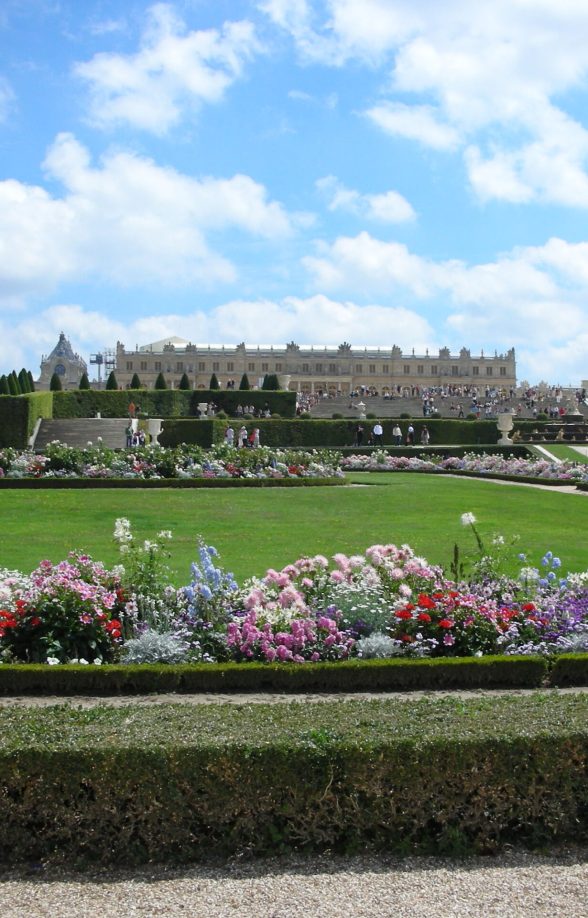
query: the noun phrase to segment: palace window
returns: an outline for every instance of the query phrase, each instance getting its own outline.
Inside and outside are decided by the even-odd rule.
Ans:
[[[437,375],[438,373],[438,369],[437,365],[432,365],[431,368],[431,375]]]
[[[140,363],[140,367],[141,371],[145,371],[148,369],[148,365],[147,361],[141,361]]]
[[[254,372],[255,370],[255,363],[253,362],[249,362],[248,365],[248,372]]]
[[[502,366],[501,368],[500,366],[500,376],[505,376],[507,375],[506,371],[506,367]]]
[[[183,363],[184,362],[178,361],[176,364],[176,372],[184,373],[183,372],[184,368]]]
[[[389,364],[383,364],[382,367],[382,373],[384,374],[388,374],[389,372]]]
[[[309,373],[309,365],[308,363],[304,363],[303,365],[302,363],[302,372],[305,373]]]
[[[275,366],[275,372],[277,373],[281,373],[282,369],[282,364],[280,363],[276,363]]]
[[[160,361],[155,361],[154,364],[154,370],[158,372],[162,371],[161,370],[161,366],[162,366]]]
[[[200,372],[204,372],[206,369],[206,365],[204,361],[200,361],[199,363],[198,361],[198,371]]]
[[[234,363],[232,362],[227,362],[227,372],[234,372]]]
[[[220,369],[220,363],[217,361],[213,361],[212,367],[213,371],[214,372],[218,372]]]
[[[267,363],[262,363],[262,371],[263,373],[267,373],[269,370],[269,364]]]
[[[376,372],[376,365],[374,364],[370,364],[369,367],[369,373],[371,374],[375,374]]]
[[[363,365],[361,364],[356,364],[355,369],[355,373],[358,374],[362,374],[363,372]]]
[[[403,371],[404,369],[404,375],[410,375],[410,365],[404,365]]]
[[[424,365],[418,365],[417,367],[417,371],[418,375],[424,375]]]
[[[459,367],[454,365],[454,366],[451,367],[451,375],[454,376],[458,376],[459,374]]]
[[[315,366],[315,372],[318,373],[322,373],[323,371],[323,367],[322,363],[317,363]]]
[[[479,367],[477,366],[473,366],[472,369],[472,375],[477,376],[479,376]]]
[[[332,363],[330,364],[329,365],[329,373],[335,375],[337,372],[337,365],[333,363]]]
[[[133,369],[133,362],[131,361],[127,361],[126,366],[127,371],[132,371]]]
[[[486,375],[488,376],[492,376],[493,374],[493,369],[491,366],[487,366],[489,367],[486,367]]]

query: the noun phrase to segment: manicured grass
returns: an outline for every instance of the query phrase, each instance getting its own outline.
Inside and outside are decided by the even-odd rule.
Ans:
[[[199,533],[220,551],[224,566],[233,571],[240,580],[251,574],[261,575],[269,566],[278,568],[304,554],[359,553],[371,544],[385,542],[408,543],[434,563],[448,564],[457,540],[466,552],[474,549],[473,536],[460,525],[460,515],[467,511],[475,514],[483,537],[520,535],[520,542],[513,551],[513,570],[517,568],[516,555],[521,550],[537,565],[547,548],[562,558],[564,571],[588,569],[588,545],[582,537],[588,517],[587,496],[477,480],[413,474],[353,473],[350,481],[367,487],[254,490],[199,491],[95,490],[49,492],[5,491],[0,494],[1,517],[0,566],[29,571],[44,557],[57,562],[75,547],[110,565],[120,560],[112,536],[115,517],[124,516],[130,519],[137,538],[151,538],[162,529],[173,530],[170,561],[176,584],[187,583]]]
[[[569,445],[562,443],[550,443],[543,446],[547,451],[558,459],[570,461],[578,463],[588,463],[588,456]],[[541,454],[539,450],[534,451],[539,457],[544,458],[544,454]]]

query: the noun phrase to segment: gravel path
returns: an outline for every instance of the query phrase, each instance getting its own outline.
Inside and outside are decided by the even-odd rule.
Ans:
[[[426,858],[397,859],[378,857],[290,859],[279,861],[259,861],[214,868],[194,868],[178,871],[155,868],[130,873],[66,876],[56,873],[33,877],[9,875],[0,878],[0,913],[3,918],[106,918],[113,916],[159,916],[201,918],[299,918],[388,918],[430,918],[468,918],[472,916],[488,918],[585,918],[588,914],[588,851],[584,850],[543,857],[517,852],[508,853],[500,857],[454,861]]]

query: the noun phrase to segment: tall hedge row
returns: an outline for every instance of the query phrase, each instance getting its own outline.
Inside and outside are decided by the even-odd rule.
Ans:
[[[52,418],[52,406],[54,394],[50,392],[33,392],[18,396],[0,396],[0,447],[7,447],[24,448],[27,444],[38,418]]]
[[[55,394],[53,417],[62,419],[90,417],[100,412],[102,416],[110,418],[127,416],[129,404],[133,403],[141,412],[153,417],[169,418],[196,417],[199,403],[213,402],[222,410],[233,414],[238,404],[251,405],[258,409],[268,404],[272,413],[291,418],[295,412],[296,396],[295,392],[272,392],[250,391],[246,393],[232,390],[141,390],[110,391],[99,390],[73,390]]]

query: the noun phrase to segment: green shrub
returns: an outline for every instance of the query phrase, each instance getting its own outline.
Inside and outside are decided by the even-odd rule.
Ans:
[[[84,371],[81,376],[78,388],[81,390],[87,390],[91,389],[88,377],[86,372]]]
[[[109,707],[4,708],[0,713],[0,795],[2,810],[0,858],[3,863],[124,864],[191,861],[302,850],[347,853],[368,848],[404,854],[493,853],[503,846],[584,844],[588,839],[588,789],[584,767],[588,756],[588,698],[581,694],[501,698],[346,701],[327,704],[185,705]]]
[[[112,370],[109,375],[107,379],[105,387],[106,391],[117,391],[119,387],[114,370]]]
[[[164,376],[162,372],[160,371],[157,377],[154,385],[154,389],[159,390],[167,390],[167,384]]]
[[[209,385],[209,389],[215,391],[220,389],[220,385],[217,377],[215,373],[213,373],[211,377]]]

